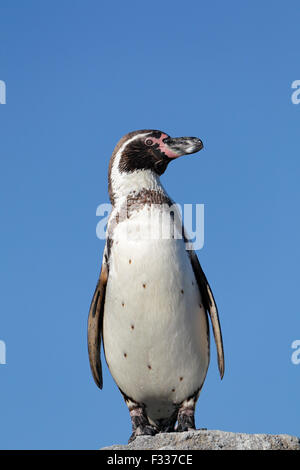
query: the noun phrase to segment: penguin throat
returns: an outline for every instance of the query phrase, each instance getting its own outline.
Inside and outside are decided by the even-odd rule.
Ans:
[[[125,201],[129,195],[138,194],[143,191],[143,192],[148,191],[152,193],[152,194],[156,192],[166,194],[164,189],[160,181],[159,175],[151,170],[136,170],[129,173],[124,173],[118,172],[111,179],[111,184],[112,194],[111,201],[114,206]]]

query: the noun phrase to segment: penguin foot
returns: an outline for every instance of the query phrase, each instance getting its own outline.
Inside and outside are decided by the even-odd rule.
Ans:
[[[176,432],[180,432],[193,431],[197,429],[194,427],[183,426],[179,427],[179,425],[176,430]]]
[[[136,438],[136,437],[144,435],[154,436],[158,431],[155,427],[150,425],[145,425],[147,426],[139,426],[134,430],[129,439],[128,443],[129,443],[133,442]]]
[[[197,401],[201,388],[201,386],[192,396],[185,400],[181,403],[178,411],[177,420],[177,424],[176,431],[179,432],[192,431],[196,429],[195,424],[195,417],[194,419],[196,401]]]
[[[192,431],[196,429],[195,425],[194,416],[195,415],[185,415],[181,414],[178,418],[178,423],[176,431],[179,432]]]
[[[176,431],[179,432],[191,431],[196,429],[195,425],[194,412],[194,408],[186,408],[184,407],[179,410],[177,421],[178,421]]]
[[[131,419],[132,427],[132,434],[129,439],[128,443],[134,441],[137,436],[148,435],[153,436],[158,432],[158,428],[155,426],[150,424],[147,416],[145,406],[144,404],[140,404],[127,397],[125,399],[127,405],[129,409]]]

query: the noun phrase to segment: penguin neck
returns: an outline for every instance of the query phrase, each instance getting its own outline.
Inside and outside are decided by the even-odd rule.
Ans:
[[[123,204],[127,199],[142,193],[148,192],[152,194],[158,193],[167,197],[167,194],[160,181],[159,175],[158,175],[152,170],[144,170],[136,170],[132,172],[128,173],[119,173],[117,178],[112,181],[113,193],[113,198],[112,203],[114,207],[119,206]]]

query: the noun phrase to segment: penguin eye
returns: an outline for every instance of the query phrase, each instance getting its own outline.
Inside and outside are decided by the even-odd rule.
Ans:
[[[147,146],[152,146],[153,145],[153,141],[151,139],[147,139],[146,138],[145,143]]]

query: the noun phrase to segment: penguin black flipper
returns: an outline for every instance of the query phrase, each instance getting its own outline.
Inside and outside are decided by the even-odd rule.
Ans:
[[[100,355],[102,330],[103,324],[103,316],[105,299],[105,295],[108,276],[108,271],[106,266],[103,262],[101,269],[100,276],[94,293],[89,312],[88,323],[88,348],[90,365],[93,377],[97,386],[102,390],[103,384],[101,359]]]
[[[196,254],[193,250],[190,250],[189,253],[193,269],[199,289],[201,294],[203,305],[205,309],[208,313],[210,317],[213,329],[214,336],[217,350],[218,360],[218,365],[221,378],[222,379],[224,374],[225,366],[223,344],[221,328],[219,320],[218,311],[210,286],[200,264],[200,263]]]

